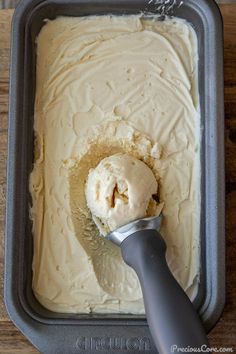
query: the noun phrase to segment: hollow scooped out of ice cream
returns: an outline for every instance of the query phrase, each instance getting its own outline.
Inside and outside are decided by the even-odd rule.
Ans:
[[[85,189],[85,193],[88,207],[92,214],[93,219],[99,229],[101,234],[105,236],[111,231],[133,220],[147,216],[154,210],[157,203],[156,198],[158,185],[155,177],[152,171],[145,163],[138,159],[127,154],[120,153],[104,158],[94,169],[90,169]]]

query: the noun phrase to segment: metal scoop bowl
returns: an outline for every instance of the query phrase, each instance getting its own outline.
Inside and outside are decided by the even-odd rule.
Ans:
[[[155,344],[160,354],[169,354],[173,352],[174,345],[178,352],[186,352],[186,347],[198,348],[198,353],[203,353],[208,344],[207,338],[202,324],[191,302],[170,271],[165,258],[166,248],[165,242],[159,232],[161,223],[161,216],[136,220],[123,226],[108,234],[107,238],[117,245],[121,247],[122,255],[125,262],[134,269],[139,279],[142,289],[147,320]]]

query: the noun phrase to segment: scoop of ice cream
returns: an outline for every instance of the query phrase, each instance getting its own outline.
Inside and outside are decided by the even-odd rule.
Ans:
[[[143,162],[127,154],[119,153],[102,159],[95,169],[90,169],[85,189],[87,204],[92,214],[93,218],[101,233],[105,235],[111,231],[133,220],[146,216],[151,203],[155,202],[152,197],[157,194],[157,182],[151,169]]]

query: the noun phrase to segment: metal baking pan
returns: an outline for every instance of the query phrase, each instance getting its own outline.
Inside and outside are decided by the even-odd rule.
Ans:
[[[138,353],[157,353],[144,316],[126,315],[96,315],[62,314],[54,313],[42,307],[34,296],[31,288],[32,276],[31,266],[32,262],[32,243],[31,224],[29,218],[29,174],[32,169],[33,157],[33,135],[35,76],[35,40],[46,18],[52,19],[60,15],[69,16],[78,16],[110,14],[130,14],[147,11],[156,14],[158,6],[145,0],[22,0],[18,6],[13,17],[11,59],[9,116],[9,134],[7,188],[6,235],[5,264],[5,302],[10,318],[28,339],[43,353],[69,354],[74,353]],[[173,15],[185,19],[192,24],[197,34],[199,55],[199,88],[202,130],[201,153],[201,197],[201,269],[199,290],[194,304],[200,315],[207,331],[214,326],[222,311],[225,299],[224,203],[224,117],[223,94],[223,56],[222,19],[218,8],[213,0],[184,0],[182,5],[173,7]]]

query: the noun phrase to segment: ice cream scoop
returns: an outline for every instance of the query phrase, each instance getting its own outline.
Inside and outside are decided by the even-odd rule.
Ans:
[[[165,256],[166,250],[166,244],[159,232],[161,221],[161,216],[140,219],[127,224],[110,233],[107,238],[116,244],[121,247],[122,256],[125,262],[132,267],[138,276],[142,289],[147,320],[155,344],[160,354],[169,354],[173,352],[173,348],[178,348],[178,352],[185,352],[187,347],[198,348],[198,352],[203,353],[205,348],[208,344],[207,337],[201,322],[190,300],[181,287],[175,279],[168,267]]]
[[[185,348],[189,346],[198,348],[207,343],[207,338],[200,320],[191,302],[168,268],[165,256],[166,250],[166,244],[159,232],[161,221],[160,211],[156,199],[152,197],[157,193],[157,182],[150,168],[143,162],[126,154],[115,154],[102,160],[95,169],[91,169],[87,180],[85,192],[88,206],[101,233],[108,239],[121,247],[122,255],[125,262],[134,269],[139,279],[142,289],[147,319],[153,339],[160,354],[170,354],[174,344],[179,348]]]

